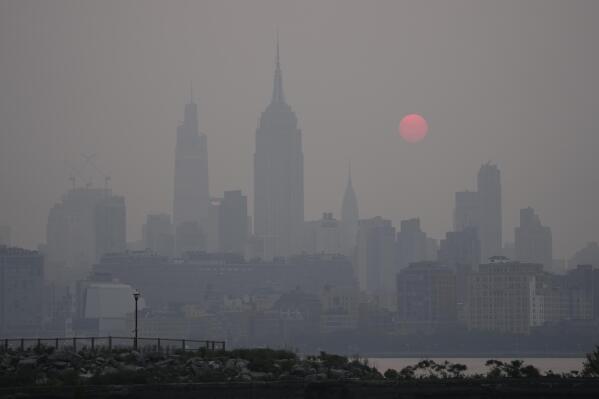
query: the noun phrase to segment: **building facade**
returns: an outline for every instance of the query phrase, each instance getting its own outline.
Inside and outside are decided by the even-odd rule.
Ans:
[[[398,270],[396,258],[395,229],[389,220],[378,217],[360,220],[359,225],[354,265],[360,290],[378,299],[380,304],[389,309],[395,309],[396,297],[395,276]]]
[[[553,264],[552,241],[552,234],[550,228],[542,225],[539,217],[532,208],[528,207],[520,210],[520,225],[515,228],[515,250],[516,260],[523,262],[542,264],[546,270],[550,270]]]
[[[142,292],[148,306],[154,308],[161,308],[173,303],[184,304],[196,304],[206,302],[208,297],[229,295],[239,297],[250,295],[260,290],[267,289],[283,292],[299,287],[307,293],[318,295],[326,285],[337,286],[355,286],[355,281],[351,264],[348,259],[340,255],[297,256],[275,262],[247,261],[237,254],[223,254],[189,253],[186,257],[177,259],[168,259],[146,251],[138,251],[106,256],[93,268],[96,274],[105,275],[136,288]]]
[[[126,250],[126,209],[124,196],[108,196],[97,203],[94,213],[95,237],[95,246],[96,260],[102,256],[109,253],[118,253]]]
[[[490,257],[502,254],[502,210],[501,181],[500,172],[497,166],[488,163],[481,166],[477,178],[477,186],[479,205],[479,219],[477,224],[479,237],[481,244],[481,255],[484,263]]]
[[[477,227],[479,218],[479,199],[478,192],[474,191],[463,191],[455,193],[455,203],[453,219],[453,230],[457,232],[461,231],[467,228]]]
[[[126,247],[126,213],[124,197],[113,196],[111,189],[81,187],[72,189],[63,196],[60,202],[51,208],[48,217],[46,232],[46,277],[51,281],[72,282],[85,277],[90,270],[92,265],[106,253],[123,251]]]
[[[247,197],[239,190],[234,191],[225,191],[224,195],[219,207],[218,225],[219,245],[219,251],[224,252],[232,252],[244,255],[248,237],[248,224]]]
[[[441,240],[438,255],[438,260],[447,265],[467,265],[474,269],[480,264],[481,258],[481,252],[479,239],[475,228],[471,227],[461,231],[451,232],[447,232],[445,239]]]
[[[525,264],[504,259],[498,262],[480,265],[478,272],[472,273],[469,277],[469,287],[467,321],[469,329],[514,334],[528,334],[533,326],[542,324],[543,316],[543,302],[539,295],[537,287],[538,279],[542,272],[542,264]]]
[[[325,212],[320,220],[308,221],[304,223],[303,242],[302,252],[310,254],[343,254],[343,248],[342,243],[343,237],[342,224],[329,212]]]
[[[401,221],[400,226],[400,230],[397,234],[397,261],[399,269],[407,268],[411,263],[423,261],[427,260],[428,253],[427,248],[428,242],[426,234],[421,230],[419,217]]]
[[[398,321],[409,328],[432,330],[445,325],[455,323],[457,319],[456,284],[456,276],[454,271],[450,268],[435,262],[417,262],[400,271],[397,277],[398,308]]]

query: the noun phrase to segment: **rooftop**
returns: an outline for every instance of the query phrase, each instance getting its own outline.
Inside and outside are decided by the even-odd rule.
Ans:
[[[40,254],[39,252],[34,250],[30,250],[18,247],[11,247],[3,245],[0,245],[0,256],[39,256]]]

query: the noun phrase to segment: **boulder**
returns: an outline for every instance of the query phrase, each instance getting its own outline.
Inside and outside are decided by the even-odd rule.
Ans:
[[[167,357],[161,352],[148,352],[150,353],[146,353],[144,356],[147,361],[155,362],[160,361],[165,359]]]
[[[88,371],[88,372],[79,373],[79,377],[84,380],[85,380],[89,379],[93,377],[93,373],[92,373]]]
[[[44,385],[48,384],[49,381],[46,375],[46,374],[43,373],[36,376],[34,384],[37,385]]]
[[[131,352],[129,357],[128,360],[136,363],[140,363],[143,362],[144,358],[140,352],[134,350],[134,351]]]
[[[208,364],[209,367],[214,370],[218,370],[222,368],[223,366],[222,362],[217,360],[211,360],[213,361],[209,361]]]
[[[106,375],[118,373],[118,369],[114,367],[108,366],[103,369],[101,373],[102,375]]]
[[[134,365],[128,364],[126,364],[121,367],[122,372],[123,371],[130,372],[136,372],[142,369],[142,367]]]
[[[346,370],[340,369],[330,369],[329,372],[330,376],[335,379],[340,379],[344,378],[349,374]]]
[[[185,363],[186,366],[189,366],[193,364],[196,365],[204,364],[205,362],[203,358],[197,357],[191,357],[193,358],[189,358]]]
[[[322,373],[318,373],[314,374],[310,374],[305,377],[305,381],[310,382],[322,381],[327,379],[327,378],[326,374]]]
[[[306,365],[299,364],[292,366],[291,373],[292,375],[301,376],[305,376],[311,373],[311,372],[310,368],[305,366]]]
[[[268,380],[272,379],[272,375],[271,373],[263,372],[250,372],[249,375],[251,376],[252,380]]]
[[[68,362],[62,361],[55,361],[51,363],[51,366],[56,369],[65,369],[69,364]]]
[[[176,360],[172,359],[165,359],[167,360],[160,361],[156,363],[155,364],[156,367],[165,368],[163,367],[168,367],[174,364]]]
[[[36,366],[38,362],[38,359],[34,357],[27,357],[29,358],[25,358],[18,361],[18,367],[22,368],[27,367],[28,367],[32,368]]]
[[[79,354],[73,352],[63,351],[58,351],[53,353],[48,356],[48,361],[53,362],[59,361],[60,362],[67,362],[72,364],[76,366],[82,363],[83,359]]]
[[[236,369],[237,367],[236,360],[238,359],[229,358],[231,359],[227,359],[224,366],[225,369]]]

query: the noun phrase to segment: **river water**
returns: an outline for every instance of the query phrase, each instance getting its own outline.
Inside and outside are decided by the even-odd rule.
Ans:
[[[379,371],[383,372],[389,369],[395,369],[399,371],[404,367],[417,364],[421,360],[426,359],[433,360],[438,363],[442,363],[446,360],[451,363],[459,363],[467,366],[466,374],[486,373],[489,369],[485,366],[485,362],[490,358],[470,358],[466,357],[462,358],[458,357],[448,358],[437,358],[433,357],[429,358],[373,358],[368,358],[370,364],[375,366]],[[540,357],[536,358],[526,357],[517,359],[523,360],[525,365],[533,365],[543,373],[551,370],[555,373],[569,372],[574,370],[581,371],[585,358],[562,358]],[[516,358],[493,358],[504,362],[508,362]]]

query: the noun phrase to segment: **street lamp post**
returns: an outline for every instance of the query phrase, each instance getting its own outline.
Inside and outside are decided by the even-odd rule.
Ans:
[[[137,289],[133,292],[133,296],[135,301],[135,313],[134,318],[135,322],[134,335],[134,349],[137,350],[138,346],[138,300],[140,296],[140,294],[138,290]]]

